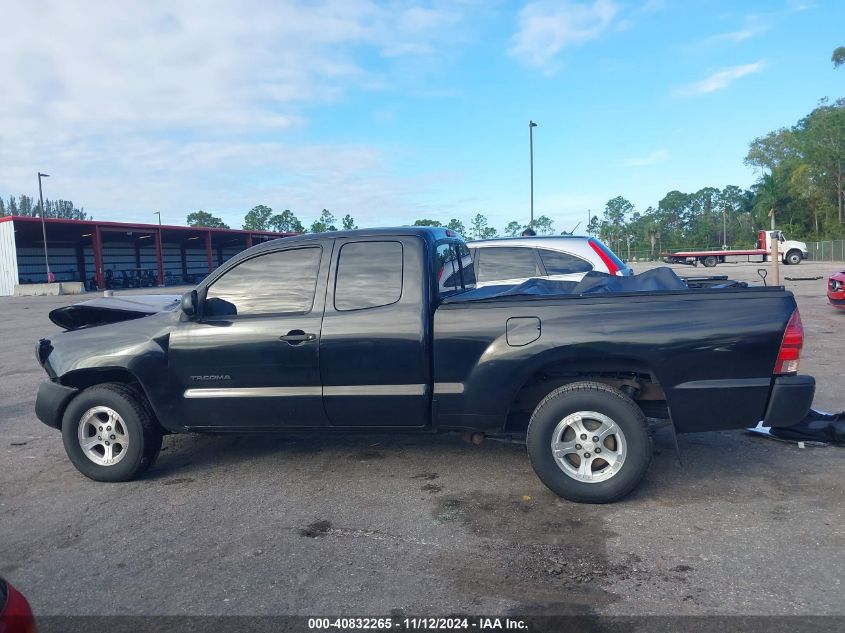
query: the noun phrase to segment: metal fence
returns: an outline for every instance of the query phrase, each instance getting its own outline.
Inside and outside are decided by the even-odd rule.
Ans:
[[[840,262],[845,261],[845,240],[826,240],[828,241],[812,242],[807,243],[808,251],[808,261],[835,261]]]

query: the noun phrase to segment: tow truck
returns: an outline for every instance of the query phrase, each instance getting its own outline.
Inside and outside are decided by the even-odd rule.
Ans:
[[[692,265],[696,267],[700,263],[707,267],[715,267],[718,263],[755,262],[765,262],[771,259],[772,240],[777,240],[779,257],[784,264],[795,265],[808,258],[808,251],[806,243],[793,240],[787,240],[782,232],[778,230],[759,230],[758,238],[754,249],[740,250],[730,250],[726,246],[719,250],[683,251],[671,253],[661,253],[660,257],[667,263]]]

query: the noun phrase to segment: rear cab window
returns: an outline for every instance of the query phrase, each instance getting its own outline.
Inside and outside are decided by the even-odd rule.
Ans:
[[[403,284],[403,247],[399,241],[365,241],[346,243],[341,247],[338,259],[334,296],[334,305],[336,311],[346,311],[372,308],[390,305],[400,301]]]
[[[464,242],[444,242],[437,245],[435,257],[436,277],[438,284],[438,293],[440,297],[448,296],[464,290],[474,288],[476,283],[476,275],[471,252]]]

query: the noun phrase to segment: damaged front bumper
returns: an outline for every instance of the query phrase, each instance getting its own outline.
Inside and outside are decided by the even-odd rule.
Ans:
[[[48,380],[40,383],[38,388],[35,406],[35,412],[38,419],[46,425],[60,430],[65,409],[72,398],[78,393],[78,389],[67,387],[52,381]]]

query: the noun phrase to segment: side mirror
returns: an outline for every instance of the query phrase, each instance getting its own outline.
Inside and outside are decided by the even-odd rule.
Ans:
[[[183,295],[181,299],[181,308],[184,314],[189,317],[195,316],[197,309],[198,299],[197,290],[191,290]]]

